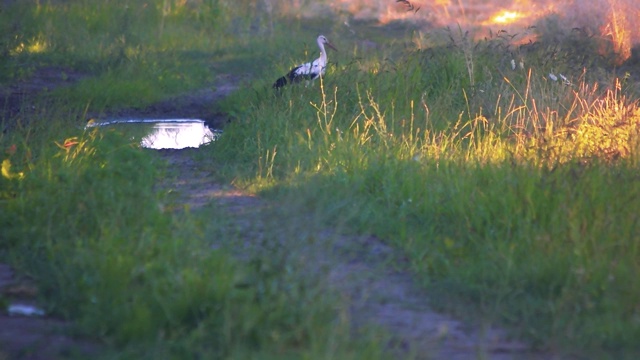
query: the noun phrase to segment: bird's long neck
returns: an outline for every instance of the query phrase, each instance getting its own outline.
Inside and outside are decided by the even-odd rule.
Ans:
[[[324,45],[321,41],[318,41],[318,45],[320,49],[320,55],[319,60],[322,64],[326,64],[327,60],[327,56],[326,51]]]

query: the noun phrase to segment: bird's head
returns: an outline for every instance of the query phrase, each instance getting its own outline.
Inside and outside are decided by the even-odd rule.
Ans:
[[[323,35],[319,35],[318,40],[317,38],[318,44],[322,44],[327,46],[332,49],[336,51],[338,51],[337,48],[335,48],[333,44],[331,44],[327,38]]]

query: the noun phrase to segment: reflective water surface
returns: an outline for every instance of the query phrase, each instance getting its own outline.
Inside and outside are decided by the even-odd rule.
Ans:
[[[213,130],[209,128],[203,120],[195,119],[125,119],[126,120],[90,121],[86,127],[103,127],[116,128],[140,142],[141,146],[152,149],[181,149],[190,147],[195,148],[213,141],[220,134],[220,130]]]

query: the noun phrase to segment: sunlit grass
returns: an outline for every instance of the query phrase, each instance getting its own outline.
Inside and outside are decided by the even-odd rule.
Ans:
[[[12,50],[8,51],[11,56],[17,56],[23,52],[27,52],[33,54],[44,53],[48,47],[46,42],[41,39],[33,38],[26,43],[22,42],[16,47]]]
[[[635,340],[640,334],[637,303],[640,291],[633,278],[638,271],[638,209],[635,201],[640,193],[636,180],[640,113],[634,94],[626,95],[619,81],[610,82],[607,89],[585,79],[569,84],[549,79],[546,68],[497,68],[487,61],[496,60],[496,51],[485,51],[481,43],[470,57],[462,47],[438,48],[432,51],[411,53],[382,72],[384,60],[366,67],[349,65],[330,71],[326,78],[308,87],[292,87],[279,94],[257,91],[240,93],[228,100],[230,108],[238,100],[245,104],[240,115],[213,147],[212,155],[222,161],[231,155],[244,171],[245,182],[267,194],[293,193],[313,211],[323,213],[329,223],[347,224],[352,231],[374,233],[405,250],[411,265],[434,295],[436,306],[468,316],[486,316],[508,325],[538,346],[571,351],[587,348],[595,353],[620,351],[626,354],[638,352]],[[485,73],[470,72],[470,61]]]

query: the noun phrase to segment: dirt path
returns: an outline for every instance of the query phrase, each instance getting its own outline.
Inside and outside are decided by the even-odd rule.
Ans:
[[[505,332],[491,327],[475,328],[461,321],[434,311],[428,306],[428,294],[417,286],[410,274],[393,271],[388,265],[391,257],[398,258],[394,250],[375,237],[345,235],[333,229],[322,229],[313,234],[295,228],[289,216],[278,217],[277,214],[287,214],[287,203],[276,203],[262,199],[214,181],[210,171],[192,158],[198,149],[182,150],[164,150],[160,152],[177,175],[172,181],[173,189],[181,195],[180,202],[187,204],[192,211],[213,201],[222,206],[233,219],[237,228],[246,233],[246,239],[257,238],[256,233],[267,229],[278,229],[281,233],[286,243],[309,244],[307,237],[314,237],[313,255],[306,260],[318,259],[322,262],[330,261],[329,271],[323,273],[327,283],[349,302],[350,316],[354,326],[376,326],[393,334],[390,346],[396,354],[393,358],[440,359],[548,359],[550,355],[532,352],[526,344],[508,339]],[[323,264],[313,264],[306,262],[307,267],[321,268]]]
[[[356,327],[376,326],[394,335],[389,347],[394,354],[393,358],[442,359],[549,359],[548,354],[532,353],[525,344],[509,340],[504,332],[490,327],[474,328],[457,319],[435,312],[428,305],[428,294],[417,286],[410,274],[398,272],[389,268],[388,262],[391,257],[397,258],[398,254],[381,240],[371,236],[347,236],[334,229],[313,230],[313,235],[292,227],[287,218],[277,215],[287,213],[287,204],[270,202],[213,180],[210,170],[194,159],[197,149],[161,150],[160,155],[168,161],[174,174],[163,186],[169,186],[180,194],[179,201],[194,211],[214,201],[232,217],[236,227],[249,238],[259,238],[266,227],[288,230],[281,234],[285,241],[292,238],[298,243],[307,244],[312,242],[299,241],[298,237],[313,238],[313,259],[317,259],[316,268],[330,269],[322,273],[325,282],[348,302],[351,320]],[[71,354],[89,354],[95,346],[64,335],[65,323],[53,318],[14,317],[0,315],[0,358],[41,359],[64,358]],[[125,117],[188,116],[204,118],[218,127],[225,118],[210,111],[212,103],[236,89],[239,79],[220,77],[221,85],[168,100],[141,111],[121,111],[110,116]],[[0,264],[0,291],[6,293],[21,284],[8,266]]]

